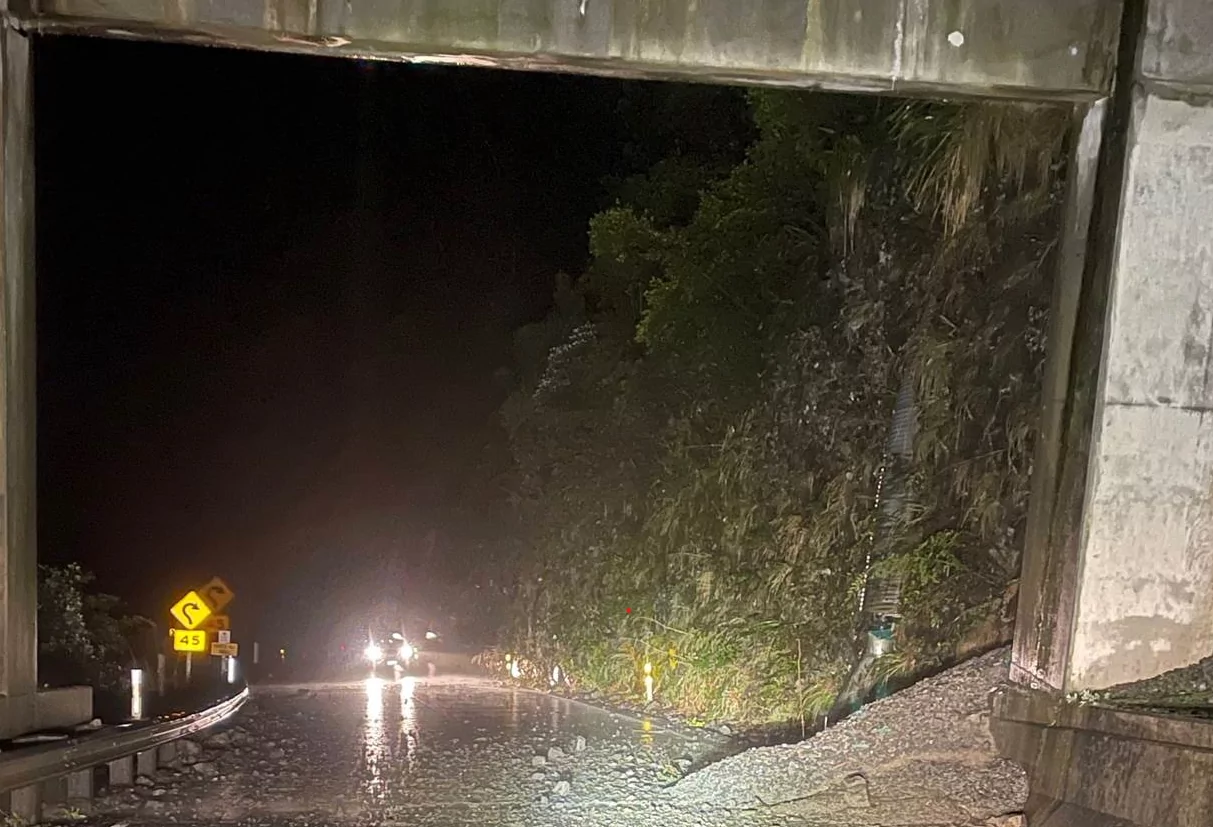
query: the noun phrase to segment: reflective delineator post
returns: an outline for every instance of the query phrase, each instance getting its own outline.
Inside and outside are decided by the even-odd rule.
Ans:
[[[142,669],[135,668],[131,670],[131,710],[130,715],[133,720],[141,720],[143,717],[144,706],[143,701],[144,673]]]
[[[187,685],[191,683],[192,671],[192,653],[187,652],[185,659],[185,681]]]
[[[646,701],[651,703],[654,699],[654,683],[652,675],[652,666],[651,662],[645,662],[644,667],[645,676],[644,680],[646,696]]]
[[[226,658],[226,676],[228,684],[234,684],[236,679],[236,658],[230,656]]]
[[[158,694],[162,696],[165,694],[166,674],[166,658],[162,652],[157,655],[157,688]]]
[[[259,664],[259,643],[254,641],[253,646],[253,664],[255,665]]]

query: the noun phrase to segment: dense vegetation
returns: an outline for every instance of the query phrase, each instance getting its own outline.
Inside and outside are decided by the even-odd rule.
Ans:
[[[888,670],[918,670],[943,661],[974,626],[1005,610],[1017,576],[1043,357],[1067,118],[1057,110],[1013,104],[934,103],[761,91],[744,97],[724,90],[693,94],[738,103],[753,121],[747,147],[722,141],[671,142],[664,156],[643,173],[616,183],[617,202],[590,222],[592,263],[578,278],[560,277],[551,314],[517,333],[516,388],[502,410],[510,451],[492,483],[509,492],[494,558],[509,555],[515,576],[504,588],[509,650],[520,653],[538,676],[558,662],[580,687],[637,693],[646,661],[653,665],[658,696],[691,714],[749,720],[810,718],[833,704],[856,659],[860,598],[870,569],[902,580],[902,617]],[[893,407],[903,385],[912,391],[917,419],[912,456],[904,471],[909,500],[891,525],[875,525]]]
[[[41,681],[54,685],[89,685],[99,690],[119,689],[127,678],[128,670],[136,665],[147,669],[150,665],[142,655],[156,651],[155,627],[148,619],[126,613],[117,597],[91,590],[93,576],[76,563],[59,566],[39,565],[38,602],[39,675]]]

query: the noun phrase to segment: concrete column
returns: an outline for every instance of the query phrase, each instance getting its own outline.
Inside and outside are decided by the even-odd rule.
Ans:
[[[156,748],[138,753],[136,760],[136,769],[137,775],[153,776],[156,771],[158,765]]]
[[[36,589],[35,486],[33,174],[31,40],[14,30],[7,18],[0,25],[0,279],[0,738],[32,728],[36,714]]]
[[[109,784],[111,787],[132,786],[135,780],[135,763],[134,756],[126,756],[109,762],[108,767]]]
[[[12,790],[10,801],[9,814],[21,820],[19,823],[30,824],[36,824],[41,820],[42,810],[42,790],[41,785],[36,784]]]
[[[1083,114],[1088,140],[1075,143],[1071,201],[1054,317],[1041,444],[1038,452],[1012,675],[1022,682],[1066,691],[1102,688],[1149,678],[1213,654],[1213,95],[1213,5],[1182,0],[1152,0],[1126,13],[1117,96]],[[1103,135],[1099,163],[1092,160],[1097,130]]]
[[[67,786],[66,795],[69,803],[91,801],[94,791],[94,773],[92,768],[74,771],[67,776]]]

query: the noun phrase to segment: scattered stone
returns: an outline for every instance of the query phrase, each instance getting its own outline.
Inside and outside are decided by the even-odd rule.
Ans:
[[[547,762],[546,756],[540,755],[536,755],[532,757],[531,765],[537,767],[544,766]]]
[[[984,827],[1027,827],[1027,822],[1024,814],[1010,814],[993,818],[986,821]]]
[[[721,724],[718,728],[718,732],[723,735],[730,738],[733,734],[733,730],[726,724]]]
[[[565,753],[559,746],[552,746],[547,753],[547,760],[554,761],[564,757]]]
[[[153,787],[155,783],[153,779],[146,775],[139,775],[135,780],[135,784],[140,787]]]
[[[282,760],[285,756],[285,751],[280,748],[274,748],[267,753],[267,757],[271,760]]]
[[[227,732],[220,732],[212,735],[205,740],[204,745],[208,748],[226,748],[231,745],[231,735]]]
[[[867,808],[871,806],[868,781],[862,773],[854,773],[847,776],[844,780],[844,802],[847,807],[858,808]]]
[[[587,742],[584,736],[577,735],[573,747],[573,751],[577,753],[585,751],[587,747]]]
[[[64,822],[79,821],[87,819],[87,815],[78,806],[61,803],[42,805],[42,821],[47,822]]]
[[[162,797],[167,794],[167,790],[164,788],[156,788],[151,791],[151,795],[156,798]]]
[[[204,778],[215,778],[218,774],[218,770],[213,762],[205,761],[200,761],[192,764],[192,770],[197,774]]]
[[[152,799],[143,802],[141,808],[145,813],[152,814],[159,814],[164,813],[167,809],[167,803],[159,800]]]
[[[531,780],[543,780],[546,778],[546,774],[541,771],[536,771],[530,775]]]
[[[181,762],[188,765],[196,762],[201,756],[203,752],[202,746],[196,742],[188,739],[182,739],[176,742],[178,746],[178,752]]]
[[[571,784],[566,780],[560,780],[553,786],[553,794],[557,796],[565,796],[569,794],[571,790]]]

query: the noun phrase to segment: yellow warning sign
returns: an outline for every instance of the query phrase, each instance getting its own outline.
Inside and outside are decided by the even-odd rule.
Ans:
[[[172,615],[185,629],[190,630],[197,628],[212,614],[212,610],[196,591],[191,590],[169,610]]]

